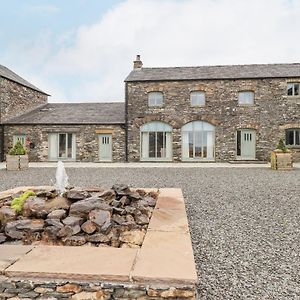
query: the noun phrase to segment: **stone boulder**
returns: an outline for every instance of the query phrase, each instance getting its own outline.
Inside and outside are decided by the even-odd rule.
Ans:
[[[106,223],[110,222],[111,216],[109,211],[105,210],[95,209],[97,210],[92,210],[89,214],[89,219],[94,223],[100,227],[101,227]]]
[[[3,225],[8,224],[6,223],[15,220],[17,215],[15,211],[9,207],[4,206],[0,208],[0,224]]]
[[[92,220],[88,220],[82,224],[81,227],[82,231],[83,231],[88,234],[90,234],[94,233],[97,229],[97,228],[96,224],[91,221]]]
[[[62,222],[63,224],[71,226],[80,225],[83,223],[83,219],[81,217],[73,216],[69,216],[62,220]]]
[[[85,199],[91,195],[87,192],[88,191],[81,189],[77,189],[75,188],[70,190],[66,193],[66,197],[72,201],[76,201]]]
[[[46,200],[43,198],[34,196],[30,196],[25,202],[23,206],[22,213],[22,215],[26,217],[30,217],[45,218],[49,212],[46,207]]]
[[[60,220],[65,218],[66,216],[66,210],[62,209],[57,209],[55,210],[54,210],[50,213],[47,215],[48,220],[49,219],[58,219]]]
[[[91,211],[95,209],[98,209],[110,211],[112,210],[112,207],[106,203],[105,203],[100,199],[91,197],[74,203],[70,206],[70,210],[69,214],[72,215],[77,216],[84,217]]]

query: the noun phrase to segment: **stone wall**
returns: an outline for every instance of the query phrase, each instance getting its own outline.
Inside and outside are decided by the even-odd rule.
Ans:
[[[20,115],[35,108],[36,107],[47,103],[48,96],[42,93],[21,85],[12,81],[8,80],[4,78],[0,78],[0,98],[1,102],[0,119],[0,123],[5,121],[9,119]]]
[[[287,79],[254,79],[252,80],[217,80],[183,81],[137,82],[127,82],[128,120],[128,143],[129,161],[140,161],[140,126],[147,122],[157,120],[170,124],[173,128],[173,161],[181,161],[181,127],[190,121],[199,120],[208,122],[215,125],[215,157],[217,161],[236,160],[236,129],[250,128],[256,130],[256,158],[260,160],[270,160],[270,154],[277,144],[279,139],[285,137],[285,128],[300,128],[300,98],[287,97]],[[206,91],[206,105],[202,107],[190,107],[190,92],[196,90]],[[242,106],[238,104],[238,91],[251,90],[255,92],[255,104],[251,106]],[[162,91],[164,96],[164,105],[159,108],[148,107],[148,98],[147,94],[152,91]],[[300,81],[299,77],[288,81]],[[295,158],[299,157],[298,153]]]
[[[10,278],[2,276],[0,279],[0,299],[25,299],[72,299],[76,300],[97,299],[101,300],[126,299],[148,300],[153,299],[184,299],[189,300],[196,299],[194,286],[184,286],[180,285],[174,286],[152,284],[144,285],[140,285],[132,283],[100,282],[84,282],[72,281],[50,280],[46,281],[35,278],[34,280],[27,280],[15,278]]]
[[[48,133],[74,133],[76,136],[76,161],[93,162],[99,161],[98,155],[99,145],[97,130],[106,129],[112,130],[112,157],[113,161],[118,162],[125,160],[125,130],[118,125],[64,125],[10,125],[5,127],[5,152],[6,154],[13,144],[13,135],[20,134],[25,134],[29,139],[31,146],[29,150],[29,161],[48,161]]]

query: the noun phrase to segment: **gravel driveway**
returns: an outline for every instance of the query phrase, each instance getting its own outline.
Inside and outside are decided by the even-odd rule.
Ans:
[[[198,291],[200,299],[226,300],[231,299],[251,299],[264,300],[268,299],[285,300],[300,299],[300,169],[288,172],[276,172],[269,169],[253,168],[249,169],[237,168],[158,168],[136,169],[128,168],[82,169],[67,169],[71,184],[83,186],[102,185],[111,185],[117,182],[126,183],[136,187],[181,187],[187,202],[187,206],[199,279]],[[20,185],[48,185],[55,176],[55,169],[49,168],[39,169],[35,168],[26,171],[16,172],[8,172],[0,170],[0,190]]]

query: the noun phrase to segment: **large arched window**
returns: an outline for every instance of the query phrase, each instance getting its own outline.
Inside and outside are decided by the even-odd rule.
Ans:
[[[172,127],[168,124],[161,122],[156,121],[150,122],[145,124],[141,126],[141,160],[172,160]]]
[[[182,128],[182,160],[199,159],[205,159],[209,160],[214,159],[215,134],[215,127],[207,122],[199,121],[194,121],[184,125]]]

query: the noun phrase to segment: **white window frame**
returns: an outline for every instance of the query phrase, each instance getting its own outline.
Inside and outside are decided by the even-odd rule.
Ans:
[[[67,161],[75,161],[76,159],[76,135],[75,133],[65,132],[60,132],[58,133],[49,133],[48,136],[48,160],[53,161],[60,161],[58,160]],[[59,157],[59,135],[61,134],[72,134],[72,153],[71,157]],[[66,148],[68,146],[66,141]],[[54,154],[56,155],[51,155]]]
[[[140,161],[172,161],[173,154],[172,151],[172,126],[162,122],[158,121],[154,121],[145,124],[141,126],[140,133]],[[157,155],[157,133],[163,133],[163,142],[164,146],[163,148],[164,157],[149,157],[149,133],[155,133],[155,152]]]
[[[203,91],[191,91],[190,94],[190,102],[192,107],[194,107],[205,106],[206,102],[205,92]]]
[[[244,106],[250,106],[254,105],[255,99],[255,95],[254,91],[248,90],[244,90],[246,91],[240,91],[238,95],[238,101],[239,105]],[[251,98],[250,96],[251,94]],[[252,101],[249,101],[250,100]]]
[[[300,83],[298,82],[288,82],[287,85],[287,96],[290,97],[300,97]],[[296,94],[296,91],[295,86],[299,86],[297,88],[298,92]],[[289,94],[290,87],[292,90],[292,94]]]
[[[15,146],[15,145],[19,140],[24,148],[25,146],[26,148],[26,134],[15,134],[17,135],[13,135],[13,146]]]
[[[156,92],[149,92],[148,95],[148,106],[151,107],[162,107],[164,102],[164,100],[163,93],[158,91],[154,91]]]
[[[182,126],[181,130],[182,140],[181,144],[182,154],[182,161],[193,161],[197,160],[202,161],[215,161],[215,126],[207,122],[203,121],[192,121]],[[202,147],[201,153],[201,157],[195,157],[195,149],[196,133],[200,133],[202,142],[204,139],[204,132],[207,136],[210,135],[210,139],[207,139],[207,145],[206,143],[207,150],[207,154],[209,150],[210,154],[207,158],[203,156],[204,152]],[[190,156],[185,154],[189,152],[189,146],[184,143],[189,143],[188,138],[188,134],[192,134],[193,138],[193,157],[188,157]]]
[[[286,136],[285,140],[286,146],[291,147],[298,147],[296,148],[300,147],[300,128],[289,128],[288,130],[287,128],[285,132]],[[293,132],[293,142],[294,140],[293,144],[288,144],[287,137],[288,132]],[[296,144],[296,139],[297,141],[296,135],[298,134],[299,136],[298,141],[299,139],[299,144]]]

